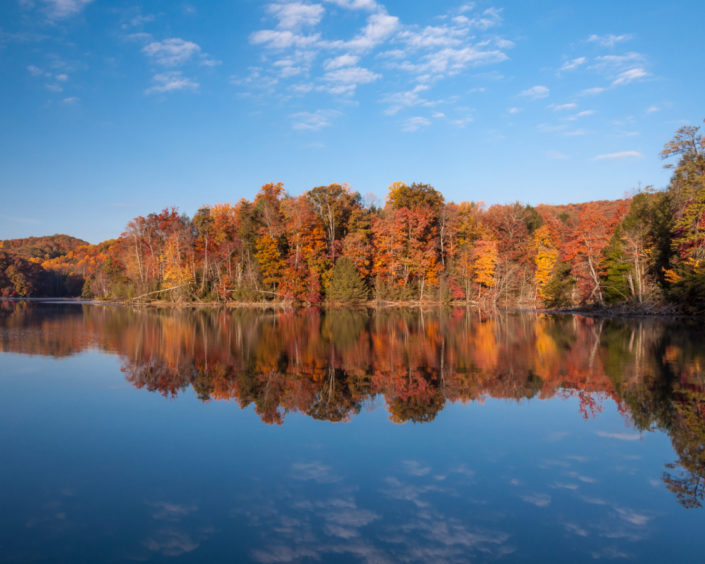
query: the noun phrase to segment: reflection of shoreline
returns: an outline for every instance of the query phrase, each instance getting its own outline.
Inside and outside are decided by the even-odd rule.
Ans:
[[[654,319],[667,321],[680,320],[701,320],[703,315],[679,313],[675,308],[668,306],[655,307],[648,304],[640,305],[594,306],[549,309],[543,308],[483,308],[476,302],[468,302],[464,300],[439,301],[427,300],[422,301],[410,300],[401,301],[379,300],[352,303],[334,302],[312,305],[307,305],[290,301],[218,301],[180,302],[161,300],[142,301],[126,300],[109,300],[63,297],[0,297],[0,302],[19,303],[24,302],[62,305],[67,304],[103,306],[119,306],[141,309],[163,309],[175,311],[202,310],[220,310],[295,311],[310,309],[328,311],[339,309],[349,309],[366,311],[401,310],[410,309],[414,310],[445,311],[457,308],[462,308],[479,315],[529,314],[527,315],[581,316],[612,319]]]
[[[173,397],[191,387],[202,401],[229,400],[244,408],[252,404],[263,422],[282,424],[287,414],[294,412],[325,421],[349,421],[378,396],[383,397],[392,422],[431,422],[448,402],[476,402],[488,397],[514,400],[573,396],[577,398],[584,418],[598,416],[605,400],[612,399],[626,419],[640,430],[665,429],[682,458],[679,468],[687,471],[681,477],[671,472],[664,478],[679,497],[701,499],[703,486],[696,479],[705,474],[705,352],[701,348],[703,329],[683,323],[670,323],[652,319],[625,321],[579,316],[558,316],[527,314],[483,316],[465,309],[433,310],[304,309],[281,311],[123,308],[4,302],[0,306],[0,351],[64,357],[92,347],[120,355],[126,379],[136,387]]]

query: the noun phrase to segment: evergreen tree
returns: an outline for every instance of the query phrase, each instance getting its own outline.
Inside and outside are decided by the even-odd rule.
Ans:
[[[341,257],[336,263],[333,269],[331,282],[327,292],[327,298],[331,301],[359,302],[367,300],[369,293],[367,286],[355,267],[354,263],[348,257]]]

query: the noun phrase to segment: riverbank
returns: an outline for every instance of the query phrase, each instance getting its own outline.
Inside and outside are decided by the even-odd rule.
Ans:
[[[119,306],[162,309],[251,309],[277,311],[301,309],[316,307],[328,309],[418,309],[463,308],[475,310],[484,313],[528,313],[558,315],[577,315],[608,318],[645,317],[702,317],[705,312],[688,313],[673,305],[661,304],[620,304],[600,306],[594,305],[564,308],[506,307],[482,304],[478,302],[454,301],[449,302],[409,300],[405,301],[371,300],[364,302],[323,302],[319,304],[309,304],[285,300],[260,302],[226,301],[183,301],[151,300],[147,301],[71,298],[29,297],[31,298],[0,298],[0,302],[28,302],[32,303]]]

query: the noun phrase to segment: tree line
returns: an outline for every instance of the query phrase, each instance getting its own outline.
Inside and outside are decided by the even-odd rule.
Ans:
[[[428,184],[394,182],[389,188],[384,206],[364,205],[361,196],[345,185],[318,186],[298,196],[288,195],[280,182],[263,185],[253,200],[204,206],[191,218],[171,208],[131,220],[120,238],[95,245],[81,244],[53,256],[19,256],[6,241],[0,248],[0,291],[5,295],[80,295],[93,298],[187,301],[240,302],[284,301],[308,304],[327,302],[365,302],[369,300],[466,302],[490,306],[561,307],[623,303],[645,307],[668,304],[694,312],[705,312],[705,142],[697,126],[680,128],[661,154],[673,171],[668,188],[658,191],[648,187],[627,199],[560,206],[511,204],[486,207],[477,202],[447,203],[441,193]]]

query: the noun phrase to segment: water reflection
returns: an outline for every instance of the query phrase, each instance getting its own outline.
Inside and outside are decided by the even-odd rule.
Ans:
[[[448,402],[480,402],[487,398],[521,399],[577,396],[583,418],[597,417],[606,399],[614,400],[623,416],[639,431],[662,430],[668,434],[679,459],[665,467],[662,479],[684,507],[700,507],[705,493],[705,352],[702,329],[696,324],[650,320],[619,321],[572,316],[502,315],[487,318],[462,309],[437,312],[398,310],[307,310],[275,313],[246,310],[148,310],[119,307],[41,305],[3,302],[0,306],[0,351],[64,357],[93,347],[120,355],[124,376],[133,386],[173,397],[191,387],[202,401],[232,400],[242,407],[252,405],[264,423],[282,425],[288,412],[297,412],[325,421],[348,421],[378,397],[383,397],[392,422],[431,422]],[[544,497],[526,501],[539,505]],[[304,474],[316,469],[302,468]]]

